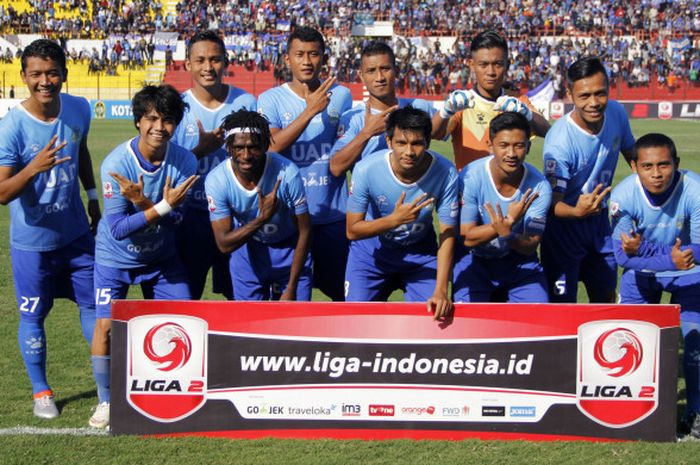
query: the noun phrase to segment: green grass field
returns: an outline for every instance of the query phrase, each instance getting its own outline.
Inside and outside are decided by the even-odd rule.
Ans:
[[[9,259],[8,208],[0,209],[0,354],[0,464],[93,463],[103,465],[114,463],[170,464],[215,463],[258,464],[279,463],[288,464],[420,464],[424,463],[467,464],[533,463],[538,464],[700,464],[700,443],[660,444],[643,443],[507,442],[483,441],[367,441],[231,440],[196,438],[83,437],[58,434],[66,429],[84,428],[97,400],[89,363],[89,351],[80,333],[77,309],[69,301],[57,301],[47,323],[49,351],[48,372],[62,414],[57,420],[45,421],[32,417],[30,388],[17,346],[16,330],[18,319]],[[697,145],[700,122],[637,120],[632,125],[636,137],[651,131],[666,133],[677,142],[682,167],[700,171],[700,150]],[[89,141],[96,173],[103,158],[116,144],[135,134],[133,123],[126,121],[94,121]],[[535,140],[529,161],[540,168],[542,140]],[[23,427],[56,429],[52,434],[41,435],[22,432]],[[450,143],[436,142],[432,148],[448,156],[452,153]],[[616,183],[629,173],[629,168],[621,162],[615,179]],[[316,293],[313,300],[323,300]]]

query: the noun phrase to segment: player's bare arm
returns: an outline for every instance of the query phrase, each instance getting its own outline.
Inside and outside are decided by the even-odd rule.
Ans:
[[[439,223],[439,244],[437,256],[437,263],[436,284],[434,292],[427,304],[428,311],[433,313],[434,320],[443,320],[453,312],[454,308],[453,303],[448,294],[448,288],[454,257],[454,252],[456,231],[455,227]]]
[[[281,296],[279,300],[288,301],[296,300],[296,294],[298,283],[310,245],[311,239],[311,221],[309,213],[304,213],[293,217],[295,223],[298,231],[297,243],[295,248],[293,261],[290,270],[290,275],[287,287]]]
[[[88,197],[87,212],[90,218],[90,228],[94,235],[97,230],[97,226],[101,218],[101,213],[98,199],[95,190],[96,186],[91,157],[87,144],[87,139],[83,138],[80,143],[78,165],[78,175],[82,184],[84,189],[88,192]]]
[[[380,235],[404,224],[408,224],[416,221],[422,209],[433,203],[434,199],[427,198],[428,194],[424,193],[409,203],[404,203],[406,195],[403,191],[398,200],[392,213],[384,217],[368,221],[365,220],[366,213],[360,213],[348,212],[346,229],[348,240],[358,240]]]
[[[71,159],[71,156],[60,158],[61,150],[67,145],[66,141],[56,144],[58,136],[54,135],[50,140],[24,168],[16,173],[13,167],[0,167],[0,204],[5,205],[21,195],[22,191],[26,188],[36,175],[50,170],[54,167]]]

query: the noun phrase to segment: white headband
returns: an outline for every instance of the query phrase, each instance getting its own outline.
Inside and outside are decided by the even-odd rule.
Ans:
[[[261,130],[259,128],[245,127],[234,127],[224,133],[224,139],[228,139],[228,137],[232,135],[244,133],[257,134],[261,134]]]

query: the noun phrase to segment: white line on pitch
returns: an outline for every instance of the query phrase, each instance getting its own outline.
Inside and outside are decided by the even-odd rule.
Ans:
[[[11,428],[0,428],[0,436],[21,435],[52,435],[75,436],[108,436],[108,431],[91,428],[44,428],[28,426],[18,426]]]

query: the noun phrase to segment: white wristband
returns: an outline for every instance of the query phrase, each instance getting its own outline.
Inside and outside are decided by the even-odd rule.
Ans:
[[[88,200],[98,200],[98,196],[97,193],[96,188],[90,188],[92,189],[87,189],[86,192]]]
[[[164,199],[159,202],[155,204],[153,208],[154,208],[159,215],[159,216],[163,217],[165,216],[172,211],[172,206]]]

